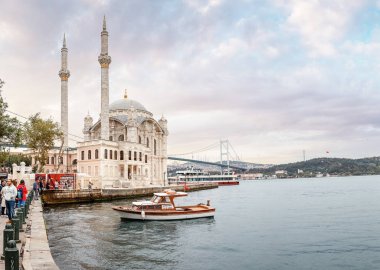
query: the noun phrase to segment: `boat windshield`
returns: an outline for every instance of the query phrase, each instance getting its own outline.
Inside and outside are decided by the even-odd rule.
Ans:
[[[169,201],[167,197],[162,197],[154,195],[150,201],[154,203],[169,203]]]

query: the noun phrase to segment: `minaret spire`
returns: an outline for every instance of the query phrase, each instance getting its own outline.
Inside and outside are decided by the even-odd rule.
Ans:
[[[101,140],[109,140],[109,65],[111,62],[111,58],[108,54],[108,33],[106,29],[106,20],[104,15],[103,22],[103,30],[101,33],[101,52],[98,58],[101,68]]]
[[[105,32],[106,28],[106,18],[104,14],[103,21],[103,29]]]
[[[66,48],[66,39],[65,34],[64,32],[63,43],[63,48]]]
[[[68,69],[67,70],[68,63],[67,65],[68,50],[66,46],[66,42],[65,33],[63,39],[63,44],[61,50],[61,68],[59,72],[59,76],[61,79],[61,128],[64,134],[64,142],[63,146],[65,150],[68,146],[68,78],[70,77],[70,73]]]

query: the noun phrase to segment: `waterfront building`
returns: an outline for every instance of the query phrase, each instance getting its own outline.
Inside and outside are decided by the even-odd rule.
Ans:
[[[49,151],[49,159],[45,168],[45,172],[75,172],[87,174],[97,186],[103,188],[157,186],[167,184],[167,138],[168,134],[167,121],[163,116],[158,120],[139,102],[129,98],[126,91],[122,99],[109,103],[109,68],[112,60],[108,52],[108,34],[105,17],[104,19],[101,35],[101,51],[98,59],[101,69],[101,108],[100,119],[95,121],[89,114],[84,118],[83,134],[85,140],[78,142],[76,148],[68,148],[68,99],[67,101],[69,70],[68,72],[67,57],[68,51],[65,36],[61,53],[61,69],[59,73],[61,80],[61,126],[65,135],[63,153],[56,149]]]

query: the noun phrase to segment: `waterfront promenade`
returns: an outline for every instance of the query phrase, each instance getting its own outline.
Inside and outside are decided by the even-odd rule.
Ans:
[[[26,236],[24,249],[22,263],[24,270],[59,270],[52,257],[47,237],[45,222],[43,216],[43,211],[42,207],[41,200],[33,200],[32,207],[30,214],[29,220],[30,228],[30,235]]]
[[[41,200],[33,200],[30,209],[29,215],[23,227],[23,231],[20,231],[19,235],[21,242],[16,245],[20,253],[20,269],[29,270],[59,270],[52,257],[50,251],[42,209]],[[0,228],[2,228],[0,235],[0,251],[3,252],[3,232],[8,218],[5,216],[0,216]],[[0,270],[5,270],[5,264],[4,260],[0,260]]]

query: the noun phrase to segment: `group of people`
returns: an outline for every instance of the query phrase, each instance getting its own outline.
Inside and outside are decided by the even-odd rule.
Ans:
[[[2,216],[6,214],[8,218],[7,224],[11,222],[14,215],[14,208],[25,206],[26,197],[28,192],[24,180],[21,180],[17,186],[17,180],[6,179],[2,181],[0,186],[1,204],[1,214]]]

